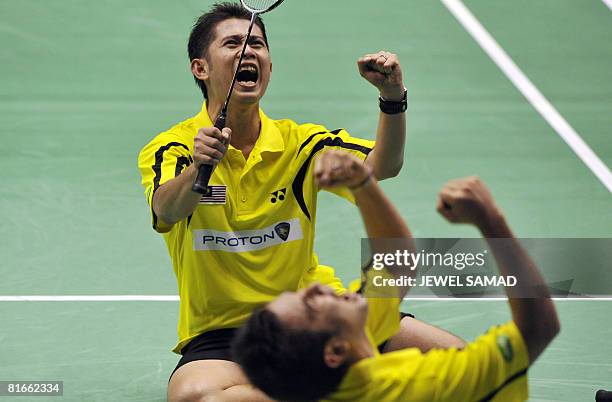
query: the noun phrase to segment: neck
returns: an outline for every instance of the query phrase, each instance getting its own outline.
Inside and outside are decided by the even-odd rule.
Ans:
[[[351,364],[355,364],[357,362],[363,359],[375,356],[374,350],[367,337],[364,332],[357,341],[353,343],[353,351],[352,355]]]
[[[228,113],[226,121],[226,126],[232,130],[231,145],[245,153],[246,158],[254,146],[259,135],[261,123],[259,112],[259,107],[258,103],[254,104],[237,104],[233,102],[228,107]],[[217,102],[210,100],[207,104],[207,110],[210,117],[213,122],[220,113],[223,106],[223,102]]]

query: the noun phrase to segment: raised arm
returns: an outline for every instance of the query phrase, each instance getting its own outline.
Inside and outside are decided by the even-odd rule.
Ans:
[[[527,346],[530,362],[534,362],[560,330],[560,325],[554,304],[548,291],[544,280],[535,264],[512,233],[503,214],[497,207],[491,194],[485,185],[476,177],[471,177],[449,181],[441,190],[437,206],[438,212],[452,223],[467,223],[475,225],[487,240],[495,257],[501,274],[515,276],[519,283],[514,287],[506,287],[505,290],[508,297],[513,319],[520,331]]]
[[[374,175],[380,180],[396,176],[400,171],[403,164],[406,129],[406,121],[405,112],[396,110],[392,113],[380,111],[376,137],[376,145],[365,161],[373,168]],[[384,51],[373,54],[368,54],[358,60],[358,66],[361,76],[378,89],[380,97],[387,102],[391,102],[394,107],[402,104],[405,94],[401,67],[397,55]]]
[[[339,186],[346,186],[353,192],[368,235],[373,253],[392,253],[399,247],[414,251],[414,244],[411,232],[397,210],[383,192],[372,173],[372,168],[362,162],[356,157],[347,152],[331,150],[326,152],[317,159],[314,172],[317,183],[322,187],[327,188]],[[408,274],[405,267],[394,269],[391,267],[387,268],[391,274],[397,277]],[[403,297],[409,288],[400,288],[399,297]],[[392,244],[385,239],[397,239]]]

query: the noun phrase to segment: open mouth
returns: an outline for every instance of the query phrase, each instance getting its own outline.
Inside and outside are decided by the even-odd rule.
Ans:
[[[253,65],[241,65],[241,66],[237,74],[237,82],[242,86],[247,87],[251,87],[255,86],[258,80],[258,72],[257,68]]]

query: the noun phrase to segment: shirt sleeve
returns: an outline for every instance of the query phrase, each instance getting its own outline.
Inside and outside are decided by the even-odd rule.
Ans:
[[[141,175],[141,182],[145,190],[145,196],[150,208],[153,228],[160,233],[168,232],[173,225],[166,224],[158,218],[153,210],[152,205],[153,195],[161,185],[179,175],[185,168],[193,163],[193,159],[189,147],[185,144],[176,136],[169,133],[162,133],[142,149],[138,158],[138,164]]]
[[[381,292],[371,291],[363,288],[364,283],[372,283],[372,275],[382,275],[388,277],[392,276],[384,270],[377,271],[369,270],[365,273],[366,277],[353,281],[349,285],[349,290],[361,293],[363,297],[367,297],[368,307],[368,314],[366,324],[366,328],[371,335],[375,346],[379,345],[398,333],[400,328],[400,315],[399,308],[401,300],[397,296],[393,290],[385,289]],[[380,297],[371,297],[373,295]]]
[[[368,316],[366,326],[370,332],[376,345],[380,345],[399,332],[400,327],[399,298],[368,298]]]
[[[337,133],[335,144],[329,146],[330,148],[343,150],[351,153],[358,157],[364,161],[374,147],[375,143],[374,141],[362,139],[356,137],[352,137],[347,131],[343,129],[331,131]],[[352,203],[356,203],[353,195],[349,189],[345,187],[338,187],[331,189],[325,189],[328,191],[348,200]]]
[[[436,401],[454,401],[458,400],[473,401],[523,401],[527,399],[528,394],[526,374],[529,363],[527,349],[521,334],[514,322],[510,321],[504,325],[494,327],[462,350],[453,349],[445,350],[435,350],[425,354],[419,372],[418,376],[423,378],[436,377]]]
[[[346,151],[353,154],[364,161],[374,147],[375,141],[353,137],[344,129],[329,130],[323,126],[310,124],[302,125],[302,142],[300,146],[300,151],[303,149],[314,155],[326,149],[337,149]],[[333,188],[335,189],[326,190],[338,195],[354,203],[354,198],[351,192],[345,187]]]

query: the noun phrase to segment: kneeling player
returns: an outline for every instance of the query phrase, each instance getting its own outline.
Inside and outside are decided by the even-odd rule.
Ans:
[[[506,238],[504,244],[489,242],[502,275],[513,275],[519,278],[519,286],[506,288],[513,319],[504,325],[494,327],[463,349],[434,350],[424,353],[414,348],[380,355],[375,345],[396,333],[399,327],[398,307],[408,288],[397,289],[395,297],[365,299],[361,295],[350,293],[339,296],[331,289],[321,285],[313,285],[298,292],[286,292],[251,316],[234,341],[234,355],[253,384],[273,398],[281,400],[304,401],[324,399],[332,401],[523,401],[527,399],[527,369],[558,333],[560,327],[555,308],[537,268],[516,240],[486,187],[475,177],[448,182],[442,190],[438,202],[438,211],[452,223],[473,223],[486,238]],[[413,245],[410,232],[400,216],[361,163],[355,163],[350,156],[336,152],[324,154],[316,165],[315,174],[320,185],[326,187],[343,185],[354,188],[354,194],[370,239],[403,238],[406,249],[412,249]],[[405,269],[395,270],[389,267],[389,275],[398,276],[406,274]],[[370,241],[374,252],[386,251],[375,241]]]

